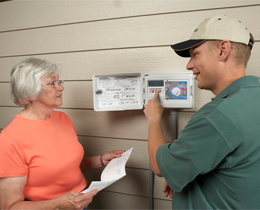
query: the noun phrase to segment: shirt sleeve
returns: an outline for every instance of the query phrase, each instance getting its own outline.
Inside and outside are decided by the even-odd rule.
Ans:
[[[2,132],[0,135],[0,177],[13,177],[26,176],[28,173],[28,164],[26,163],[26,159],[24,154],[23,153],[20,149],[18,145],[17,146],[13,140]]]
[[[161,173],[169,185],[174,191],[179,192],[190,182],[196,178],[200,174],[204,174],[210,171],[217,166],[230,151],[225,141],[219,132],[210,124],[206,118],[201,119],[195,121],[197,122],[190,122],[184,129],[180,134],[177,140],[172,143],[160,146],[158,150],[156,156],[158,166]]]

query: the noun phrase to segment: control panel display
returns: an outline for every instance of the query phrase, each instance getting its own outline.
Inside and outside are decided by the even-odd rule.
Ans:
[[[144,75],[145,87],[145,104],[147,104],[149,100],[153,98],[155,91],[159,92],[159,98],[160,102],[164,107],[171,108],[192,108],[194,105],[194,77],[192,73],[152,73]]]
[[[164,86],[164,81],[162,80],[158,81],[148,81],[148,86],[151,87],[156,87],[161,86],[159,87]]]

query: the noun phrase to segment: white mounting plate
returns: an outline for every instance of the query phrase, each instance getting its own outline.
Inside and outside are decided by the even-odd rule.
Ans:
[[[132,110],[142,109],[145,104],[153,97],[155,91],[160,91],[159,98],[160,103],[166,108],[192,108],[194,105],[194,76],[190,73],[179,73],[176,72],[172,73],[149,73],[145,74],[143,79],[140,73],[109,74],[103,75],[93,75],[93,93],[94,111],[109,111]]]

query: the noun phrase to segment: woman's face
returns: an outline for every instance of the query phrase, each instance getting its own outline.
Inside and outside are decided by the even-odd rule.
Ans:
[[[62,92],[64,89],[64,87],[59,82],[59,75],[57,74],[52,74],[52,75],[45,77],[41,78],[41,80],[44,86],[42,93],[38,99],[37,102],[40,103],[48,108],[55,108],[62,105],[63,104],[62,97]]]

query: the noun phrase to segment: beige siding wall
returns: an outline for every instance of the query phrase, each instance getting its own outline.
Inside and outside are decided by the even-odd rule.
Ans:
[[[169,45],[189,38],[194,28],[207,17],[219,14],[231,15],[241,20],[253,34],[256,41],[251,59],[248,65],[248,74],[260,76],[259,70],[260,64],[260,25],[255,22],[260,19],[260,0],[252,0],[152,0],[78,0],[58,1],[20,0],[0,3],[0,129],[4,128],[12,119],[21,108],[14,105],[10,99],[9,76],[11,67],[17,62],[31,56],[38,57],[63,64],[63,73],[61,78],[65,80],[64,104],[60,109],[69,115],[73,122],[80,141],[84,146],[86,155],[94,155],[103,153],[109,150],[135,148],[133,153],[127,164],[127,176],[98,194],[89,208],[110,209],[149,209],[149,162],[147,148],[147,142],[148,126],[142,110],[113,112],[97,112],[93,111],[92,74],[121,73],[176,72],[186,71],[185,67],[188,60],[177,56],[171,49]],[[178,110],[178,133],[182,130],[195,111],[208,102],[213,97],[212,93],[195,88],[195,108]],[[171,209],[171,200],[165,199],[162,192],[163,178],[154,177],[154,209]],[[172,140],[170,109],[165,109],[163,123],[163,129],[168,140]],[[99,180],[100,170],[85,173],[88,181]]]

